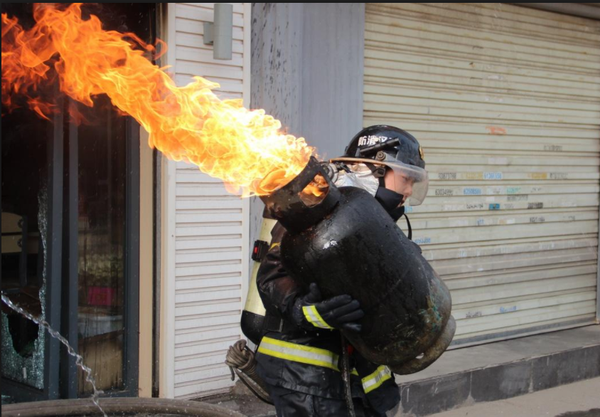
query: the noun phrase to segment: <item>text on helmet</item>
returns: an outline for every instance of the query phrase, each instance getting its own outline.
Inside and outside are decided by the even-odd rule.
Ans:
[[[371,135],[367,135],[365,136],[361,136],[358,140],[358,146],[363,146],[367,145],[368,146],[373,145],[379,143],[385,142],[393,138],[391,138],[384,136]]]

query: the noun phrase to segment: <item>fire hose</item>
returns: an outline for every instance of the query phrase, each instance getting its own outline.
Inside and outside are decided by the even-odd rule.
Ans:
[[[229,366],[232,377],[232,382],[235,378],[236,374],[240,379],[258,398],[267,403],[273,404],[269,394],[263,382],[256,373],[257,362],[253,351],[247,347],[247,341],[243,339],[237,341],[234,345],[229,347],[226,357],[225,363]]]
[[[344,336],[341,334],[342,356],[341,368],[342,373],[342,377],[344,385],[344,395],[349,414],[350,417],[356,417],[351,391],[351,387],[350,374],[351,374],[349,360],[348,344]]]

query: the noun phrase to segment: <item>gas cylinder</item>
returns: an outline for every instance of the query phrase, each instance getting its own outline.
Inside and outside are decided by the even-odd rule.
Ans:
[[[256,279],[261,260],[268,249],[268,244],[271,240],[271,232],[276,223],[276,220],[264,217],[263,220],[259,238],[254,244],[252,255],[252,259],[254,263],[251,274],[245,306],[242,312],[240,323],[241,329],[245,336],[257,346],[262,338],[264,317],[266,313],[265,309],[257,289]]]
[[[359,333],[343,331],[344,336],[366,359],[374,363],[387,366],[394,372],[400,374],[414,373],[430,365],[446,350],[454,335],[455,323],[451,315],[451,298],[449,290],[421,253],[419,246],[410,241],[380,204],[366,191],[353,187],[335,188],[317,160],[312,158],[304,170],[289,183],[269,196],[261,197],[270,213],[277,218],[286,230],[281,243],[282,264],[293,278],[307,288],[311,282],[317,283],[324,298],[347,293],[359,301],[365,315],[360,321],[363,330]],[[305,196],[305,188],[310,182],[324,183],[328,183],[318,200]]]

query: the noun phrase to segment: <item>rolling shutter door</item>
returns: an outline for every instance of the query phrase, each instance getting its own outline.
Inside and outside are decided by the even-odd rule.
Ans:
[[[415,240],[452,292],[453,313],[458,325],[454,344],[466,344],[592,323],[596,316],[598,239],[600,86],[600,22],[505,4],[378,4],[366,3],[364,125],[391,124],[413,133],[423,145],[430,181],[429,195],[423,204],[409,213]]]

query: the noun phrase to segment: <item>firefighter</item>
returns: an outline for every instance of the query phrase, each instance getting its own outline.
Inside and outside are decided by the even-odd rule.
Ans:
[[[364,315],[357,300],[353,300],[349,295],[339,295],[325,300],[314,282],[307,288],[300,287],[282,266],[279,246],[285,230],[278,222],[271,231],[272,238],[269,250],[260,265],[257,277],[258,291],[265,307],[264,334],[257,351],[257,373],[265,383],[279,416],[348,416],[349,412],[344,396],[344,386],[339,360],[342,354],[342,343],[339,330],[361,332],[360,320]],[[353,186],[365,189],[381,204],[396,222],[404,213],[404,204],[419,205],[427,193],[427,176],[421,148],[415,138],[407,132],[391,126],[377,125],[362,130],[351,140],[343,156],[330,161],[327,167],[331,177],[337,187]],[[368,362],[352,347],[348,346],[352,370],[351,386],[353,406],[356,416],[393,416],[399,407],[400,393],[389,368]]]

